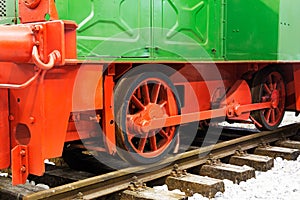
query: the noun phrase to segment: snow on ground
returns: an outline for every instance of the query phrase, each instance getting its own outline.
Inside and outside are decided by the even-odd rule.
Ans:
[[[228,180],[224,180],[225,186],[225,193],[217,193],[215,197],[211,200],[300,200],[300,155],[296,161],[288,161],[281,158],[276,158],[274,163],[274,167],[270,170],[266,172],[256,172],[256,178],[253,178],[245,182],[241,182],[239,185],[232,182]],[[189,200],[208,200],[208,199],[199,194],[195,194],[194,196],[189,198]]]
[[[296,161],[288,161],[281,158],[276,158],[274,161],[274,167],[270,170],[266,172],[260,172],[256,171],[256,178],[252,178],[245,182],[241,182],[240,184],[235,184],[229,180],[224,180],[225,188],[225,193],[218,192],[215,197],[210,200],[298,200],[300,199],[300,155]],[[189,200],[209,200],[209,199],[197,193],[187,199]],[[159,194],[159,192],[168,190],[167,185],[159,186],[153,188],[156,190]],[[174,191],[177,193],[180,193],[179,189]]]
[[[8,177],[8,173],[2,173],[0,170],[0,176],[4,177]]]
[[[225,192],[216,194],[215,198],[210,200],[300,200],[300,155],[296,161],[288,161],[281,158],[276,158],[274,161],[274,167],[270,170],[266,172],[260,172],[256,171],[256,178],[253,178],[245,182],[241,182],[240,184],[235,184],[229,180],[224,180],[225,188]],[[280,126],[286,125],[297,122],[300,122],[300,116],[296,117],[294,112],[286,112],[283,120]],[[255,129],[255,126],[251,124],[242,124],[236,123],[230,124],[226,122],[223,122],[219,125],[246,128],[250,128]],[[207,200],[209,199],[199,194],[195,194],[187,199],[192,200]],[[159,186],[154,188],[159,191],[163,190],[167,190],[167,185]]]
[[[228,180],[224,180],[225,186],[225,193],[217,193],[213,200],[300,200],[300,155],[296,161],[288,161],[281,158],[276,158],[274,162],[274,167],[270,170],[266,172],[256,172],[256,178],[253,178],[245,182],[241,182],[239,185],[232,182]],[[286,125],[297,122],[300,123],[300,116],[296,117],[294,112],[286,112],[283,120],[280,126]],[[255,128],[254,125],[248,124],[230,124],[230,126],[234,126],[246,128]],[[192,197],[188,200],[206,200],[208,199],[199,194],[196,194]]]
[[[300,122],[300,114],[299,116],[295,116],[295,112],[292,112],[289,111],[285,112],[285,113],[284,117],[280,126],[288,125],[288,124]]]

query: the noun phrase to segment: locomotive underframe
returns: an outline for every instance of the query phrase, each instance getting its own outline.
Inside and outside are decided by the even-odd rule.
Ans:
[[[98,150],[106,151],[112,154],[116,153],[116,145],[114,117],[113,93],[115,84],[125,71],[131,70],[142,63],[91,63],[76,63],[72,62],[61,67],[56,67],[44,73],[27,87],[21,90],[11,89],[1,89],[1,98],[8,101],[1,101],[2,113],[2,119],[8,118],[7,123],[2,124],[3,128],[7,130],[5,134],[0,134],[4,141],[12,145],[1,145],[1,168],[9,167],[10,163],[10,152],[12,152],[11,163],[13,170],[14,184],[23,183],[29,173],[39,175],[44,174],[44,160],[61,156],[64,143],[98,136],[102,133],[103,145]],[[241,79],[242,75],[250,80],[252,75],[258,70],[268,65],[267,63],[229,63],[224,62],[220,63],[196,63],[192,65],[203,70],[209,70],[210,65],[216,65],[223,79],[215,80],[212,76],[208,81],[197,77],[188,76],[186,82],[172,80],[172,74],[168,75],[175,85],[185,87],[184,94],[180,97],[184,103],[181,108],[182,114],[150,120],[147,125],[135,124],[145,132],[154,129],[218,117],[224,117],[228,120],[235,121],[244,121],[249,119],[250,111],[273,107],[272,102],[257,103],[251,104],[251,92],[246,80]],[[300,91],[295,90],[300,67],[298,64],[279,64],[285,77],[291,77],[292,73],[295,79],[287,80],[287,108],[291,110],[298,110],[300,105],[295,102]],[[15,82],[15,80],[26,80],[34,75],[34,69],[32,65],[2,63],[1,69],[12,69],[11,72],[1,77],[1,82]],[[173,63],[168,65],[182,74],[187,70],[191,69],[191,63]],[[212,94],[209,88],[217,88],[223,85],[225,86],[226,95],[221,93],[217,94],[218,88]],[[91,81],[86,81],[88,76]],[[99,127],[103,131],[99,133]]]

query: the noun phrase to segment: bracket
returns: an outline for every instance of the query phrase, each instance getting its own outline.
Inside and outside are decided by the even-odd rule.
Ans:
[[[15,185],[20,184],[24,184],[29,174],[28,163],[28,147],[25,145],[18,145],[12,149],[12,184]]]

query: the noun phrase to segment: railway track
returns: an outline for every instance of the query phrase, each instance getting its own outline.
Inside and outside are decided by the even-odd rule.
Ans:
[[[211,145],[200,148],[190,150],[172,157],[167,158],[164,162],[158,164],[152,165],[132,167],[110,172],[100,175],[87,178],[45,190],[37,191],[23,195],[22,199],[32,200],[35,199],[95,199],[127,189],[129,184],[133,179],[133,177],[137,177],[138,181],[136,183],[153,181],[169,175],[174,168],[174,163],[182,170],[186,170],[201,166],[209,160],[221,159],[235,154],[237,150],[240,151],[245,151],[254,149],[263,143],[272,143],[281,139],[291,137],[297,135],[300,127],[300,124],[293,124],[278,129],[274,131],[270,131],[255,133],[246,133],[250,135],[242,134],[233,139],[220,142],[214,145]],[[230,131],[227,130],[228,134],[224,135],[230,135]]]

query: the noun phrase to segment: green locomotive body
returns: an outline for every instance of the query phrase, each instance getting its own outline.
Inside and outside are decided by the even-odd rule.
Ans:
[[[247,60],[300,60],[300,49],[298,39],[300,33],[298,9],[300,2],[296,0],[189,0],[118,0],[114,1],[100,0],[57,0],[56,3],[60,19],[75,21],[78,25],[77,33],[78,53],[78,59],[91,58],[134,60],[162,60],[175,61],[188,59],[192,61]],[[0,21],[3,24],[16,22],[16,1],[1,0],[1,6]]]
[[[185,1],[181,0],[118,0],[114,1],[100,0],[56,0],[60,18],[75,21],[79,24],[78,31],[78,57],[85,57],[119,58],[130,59],[162,60],[175,61],[185,59],[193,61],[210,60],[300,60],[299,34],[300,32],[297,8],[300,6],[300,2],[296,0],[192,0]]]

